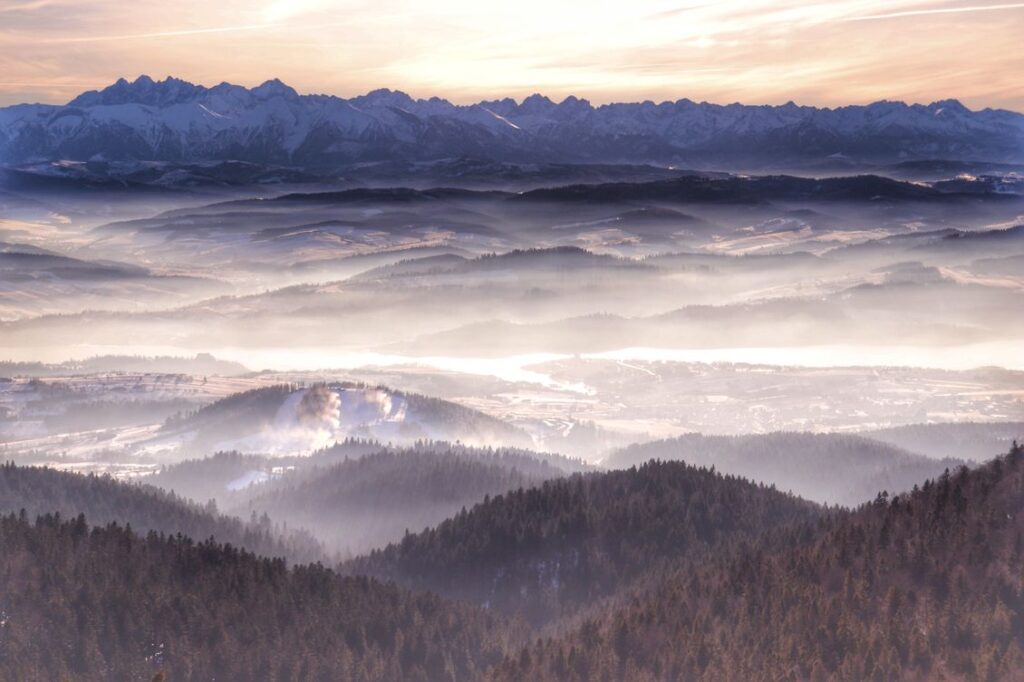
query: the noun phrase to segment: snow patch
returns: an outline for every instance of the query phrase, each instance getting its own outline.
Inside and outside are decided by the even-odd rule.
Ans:
[[[251,470],[226,485],[226,489],[230,491],[237,491],[245,489],[257,484],[262,483],[270,479],[270,476],[266,472],[258,470]]]
[[[482,107],[484,111],[490,114],[496,119],[504,123],[512,128],[516,130],[522,130],[519,126],[493,111],[485,107]]]

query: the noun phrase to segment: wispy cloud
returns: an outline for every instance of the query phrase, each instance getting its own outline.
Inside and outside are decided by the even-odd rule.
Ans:
[[[124,41],[182,37],[216,34],[244,33],[249,32],[278,32],[317,31],[351,24],[347,20],[337,22],[322,22],[315,24],[293,24],[267,23],[208,27],[150,32],[104,35],[59,37],[44,41],[53,44],[65,43],[67,44],[78,43]]]
[[[255,31],[283,30],[288,27],[275,24],[253,24],[249,25],[225,26],[151,32],[87,36],[74,36],[53,38],[41,41],[50,44],[64,44],[134,40],[175,37]]]
[[[65,102],[76,82],[98,87],[119,77],[172,75],[203,83],[230,81],[253,85],[276,75],[301,91],[354,94],[378,87],[402,88],[414,94],[450,96],[461,101],[543,91],[556,99],[573,93],[597,102],[628,99],[781,102],[789,100],[829,105],[886,98],[924,100],[958,97],[973,105],[1024,109],[1024,53],[1018,48],[1024,24],[1024,0],[635,0],[631,3],[595,3],[591,0],[518,0],[514,3],[484,3],[472,0],[178,0],[0,0],[0,105],[37,97]],[[897,18],[950,15],[948,21],[931,20],[928,31],[911,31]]]
[[[924,9],[899,11],[859,16],[847,17],[843,21],[865,21],[891,19],[927,15],[952,14],[978,12],[1001,11],[1020,9],[1024,9],[1024,3],[1009,3],[1007,4],[983,5],[976,5],[956,7],[932,8]]]
[[[23,2],[12,2],[0,3],[0,13],[17,12],[27,12],[41,9],[54,4],[53,0],[28,0]]]

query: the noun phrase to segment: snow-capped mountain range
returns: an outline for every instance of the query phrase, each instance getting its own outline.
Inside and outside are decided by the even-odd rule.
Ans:
[[[466,156],[517,162],[613,162],[713,165],[778,165],[824,161],[890,162],[905,159],[945,159],[1024,162],[1024,114],[1003,110],[971,111],[954,99],[923,105],[887,101],[832,109],[787,104],[779,106],[720,105],[690,101],[626,103],[597,106],[572,96],[558,103],[536,94],[519,103],[509,98],[460,106],[439,98],[416,100],[403,93],[384,89],[349,99],[325,95],[302,95],[276,79],[251,89],[226,83],[209,88],[172,78],[157,82],[143,75],[132,83],[123,79],[102,90],[85,92],[66,105],[24,104],[0,109],[0,164],[16,164],[60,159],[198,162],[232,159],[271,164],[324,167],[379,160],[425,161]]]

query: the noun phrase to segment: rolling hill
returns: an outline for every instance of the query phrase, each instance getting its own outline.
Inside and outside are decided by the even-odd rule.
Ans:
[[[328,556],[320,544],[307,533],[283,529],[266,517],[248,522],[218,512],[215,505],[202,506],[154,487],[121,482],[105,476],[83,475],[50,469],[3,464],[0,468],[0,514],[24,514],[27,519],[54,513],[67,520],[83,514],[95,525],[119,524],[126,525],[140,533],[154,532],[166,535],[192,538],[198,541],[212,538],[268,557],[284,557],[294,561],[318,561]]]
[[[224,398],[194,412],[167,421],[162,430],[162,439],[180,439],[188,449],[202,451],[235,450],[260,454],[284,455],[307,454],[351,438],[410,445],[417,441],[450,441],[483,446],[500,445],[527,447],[533,443],[526,433],[498,419],[451,402],[389,389],[342,382],[338,383],[317,383],[307,387],[282,385],[254,389]]]
[[[577,680],[630,682],[655,679],[753,680],[1015,680],[1024,668],[1024,585],[1020,569],[1024,529],[1024,451],[1015,445],[1010,453],[972,471],[963,468],[928,481],[909,494],[880,498],[857,509],[771,535],[753,546],[732,551],[703,566],[691,565],[621,608],[588,621],[569,637],[542,641],[507,659],[493,680]]]
[[[360,577],[342,577],[318,564],[290,568],[281,560],[262,558],[233,547],[176,536],[139,535],[117,524],[91,529],[84,516],[68,521],[45,515],[34,523],[13,515],[0,518],[0,629],[0,678],[39,682],[65,678],[83,681],[177,679],[279,680],[290,679],[369,681],[479,679],[507,648],[508,631],[490,614]]]
[[[405,585],[488,606],[498,612],[521,616],[534,625],[542,625],[575,613],[658,573],[682,558],[706,557],[729,543],[749,540],[770,528],[816,517],[819,511],[815,505],[752,483],[683,464],[654,462],[629,470],[577,475],[491,497],[431,529],[344,564],[344,571],[394,580]]]
[[[872,499],[883,490],[893,493],[903,492],[923,480],[937,475],[962,463],[962,459],[925,457],[888,444],[860,436],[835,434],[779,433],[727,437],[693,434],[630,446],[611,453],[602,463],[609,468],[624,468],[641,464],[649,460],[684,461],[695,466],[712,467],[721,472],[751,479],[823,504],[855,506]]]
[[[389,450],[330,465],[308,467],[257,486],[232,508],[241,517],[266,514],[294,528],[306,529],[333,551],[351,556],[401,540],[405,533],[421,531],[493,495],[532,486],[565,475],[565,471],[524,454],[499,451],[452,450],[440,447],[436,449]]]

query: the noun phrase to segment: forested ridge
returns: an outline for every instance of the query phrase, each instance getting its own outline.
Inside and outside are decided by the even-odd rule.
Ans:
[[[612,453],[603,464],[611,468],[629,467],[653,459],[684,461],[697,466],[713,466],[720,471],[775,485],[780,489],[820,503],[855,506],[872,499],[880,491],[901,492],[924,480],[962,463],[959,459],[936,459],[905,450],[890,444],[857,435],[827,433],[776,432],[735,436],[713,436],[693,434],[628,446]]]
[[[408,531],[418,532],[491,495],[529,486],[564,475],[563,470],[515,451],[437,450],[415,450],[388,450],[324,467],[310,467],[258,486],[234,509],[240,516],[265,515],[294,527],[309,529],[331,549],[351,556],[400,539]]]
[[[479,603],[539,625],[563,618],[654,573],[682,557],[707,557],[718,544],[753,538],[766,529],[815,517],[820,511],[815,505],[772,489],[677,462],[650,462],[638,468],[594,474],[581,474],[498,495],[422,533],[408,535],[398,543],[347,563],[344,571],[392,579],[414,588],[433,590],[450,597]]]
[[[1024,441],[1024,423],[1018,422],[966,422],[913,424],[864,432],[862,435],[912,451],[925,453],[937,457],[953,456],[979,462],[985,461],[998,454],[1006,452],[1013,441]]]
[[[289,568],[283,560],[262,558],[233,547],[152,533],[144,538],[117,524],[91,529],[83,516],[66,522],[54,516],[41,516],[34,524],[22,515],[0,517],[0,679],[27,682],[133,680],[147,681],[160,672],[170,680],[315,680],[388,681],[479,680],[507,647],[508,630],[487,613],[362,577],[343,577],[317,563]]]
[[[198,540],[211,538],[245,548],[263,556],[286,557],[293,561],[306,562],[324,559],[326,555],[321,543],[308,533],[283,529],[264,516],[248,522],[219,513],[214,505],[200,505],[155,487],[122,482],[106,476],[76,474],[43,467],[24,467],[8,463],[0,466],[0,513],[19,513],[24,509],[29,519],[44,514],[58,513],[69,519],[84,513],[91,524],[100,525],[111,523],[127,524],[139,532],[155,531],[171,535],[179,534]]]
[[[494,675],[493,680],[581,681],[700,680],[719,681],[1020,680],[1024,671],[1024,451],[1016,443],[1009,454],[973,471],[963,468],[928,481],[908,495],[883,496],[853,512],[836,512],[813,523],[796,526],[754,545],[729,552],[703,567],[690,565],[649,593],[638,595],[627,606],[586,622],[571,637],[540,642],[508,658]]]
[[[309,529],[331,551],[349,557],[400,539],[407,530],[418,532],[491,495],[534,484],[587,468],[581,461],[557,455],[507,448],[481,448],[428,440],[408,447],[388,447],[372,441],[350,439],[306,456],[272,457],[225,452],[201,459],[186,460],[145,478],[146,482],[203,501],[216,498],[219,507],[243,518],[266,516],[292,529]]]
[[[653,461],[630,469],[567,476],[493,495],[438,525],[334,570],[317,563],[289,566],[285,559],[260,557],[233,544],[193,539],[174,530],[189,509],[209,525],[212,513],[151,488],[95,477],[8,465],[0,467],[0,500],[13,512],[0,518],[0,680],[149,680],[159,672],[169,680],[351,680],[599,682],[708,681],[1015,681],[1024,671],[1024,451],[1015,445],[1010,453],[976,469],[954,468],[899,495],[882,494],[856,509],[826,509],[766,486],[685,463]],[[461,471],[466,459],[455,451],[400,463],[408,485],[389,492],[360,490],[363,502],[380,493],[389,504],[423,484],[422,472]],[[403,453],[387,451],[336,465],[388,470]],[[96,517],[47,513],[49,509],[89,509]],[[131,518],[131,530],[112,521]]]
[[[270,477],[276,474],[313,466],[322,466],[380,451],[385,447],[374,440],[350,438],[308,455],[282,456],[272,456],[241,453],[237,451],[221,451],[209,456],[187,459],[164,467],[157,472],[140,479],[146,483],[184,496],[203,504],[212,498],[225,507],[236,504],[247,495],[245,486],[237,483],[254,472]]]

